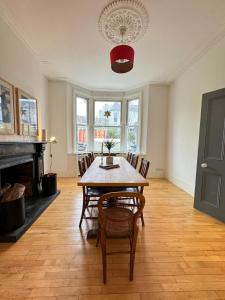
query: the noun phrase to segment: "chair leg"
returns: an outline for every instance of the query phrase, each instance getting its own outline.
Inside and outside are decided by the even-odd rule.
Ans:
[[[81,227],[84,215],[85,209],[85,200],[83,200],[82,210],[79,224],[79,227]]]
[[[86,199],[85,195],[83,198],[83,202],[81,216],[79,224],[79,227],[81,227],[82,223],[85,213],[85,211],[88,205],[88,201],[89,203],[88,199]]]
[[[142,226],[145,226],[143,213],[142,211],[140,218],[141,217]]]
[[[107,257],[106,250],[106,240],[104,234],[103,235],[101,231],[99,236],[101,247],[102,252],[102,256],[103,272],[103,283],[106,284],[107,278],[107,266],[106,255]]]
[[[102,255],[103,269],[103,283],[106,284],[107,278],[107,267],[106,256],[106,252],[104,251],[102,251]]]
[[[134,233],[133,239],[131,240],[130,255],[130,273],[129,278],[130,276],[130,281],[133,281],[134,266],[135,256],[136,247],[137,237],[137,228]]]
[[[130,255],[130,281],[133,281],[134,265],[135,257],[135,252],[131,252]]]
[[[100,238],[100,228],[98,228],[97,237],[96,243],[96,247],[98,247]]]
[[[140,216],[142,224],[143,227],[145,225],[144,220],[143,211]],[[137,205],[138,201],[136,200],[135,204]]]

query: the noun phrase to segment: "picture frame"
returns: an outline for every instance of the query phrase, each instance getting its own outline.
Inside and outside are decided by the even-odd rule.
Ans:
[[[15,116],[14,99],[14,86],[8,82],[1,78],[0,79],[0,134],[7,135],[11,135],[15,134],[15,121],[14,114]]]
[[[17,118],[19,135],[35,137],[39,136],[38,135],[38,110],[37,99],[22,90],[18,88],[16,88],[16,92],[17,112]]]

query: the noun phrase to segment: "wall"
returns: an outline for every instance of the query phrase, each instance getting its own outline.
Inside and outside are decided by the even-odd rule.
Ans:
[[[194,195],[198,145],[201,107],[202,94],[211,91],[225,87],[225,38],[216,45],[205,55],[197,62],[193,65],[172,84],[170,89],[168,127],[168,144],[167,167],[167,175],[168,179],[192,195]]]
[[[149,99],[148,122],[148,133],[147,154],[147,158],[151,163],[150,171],[151,169],[151,177],[156,178],[165,178],[166,162],[166,152],[167,124],[168,108],[168,104],[169,86],[163,85],[150,85],[149,94]]]
[[[57,144],[53,144],[52,147],[53,160],[52,161],[52,171],[57,172],[58,176],[65,177],[70,176],[74,175],[69,173],[73,166],[69,164],[68,159],[69,161],[68,149],[67,140],[68,142],[67,129],[67,107],[68,95],[67,97],[68,89],[68,83],[64,81],[49,81],[48,88],[49,110],[49,136],[55,136],[57,140]]]
[[[0,39],[1,43],[0,52],[0,77],[5,80],[9,82],[15,86],[20,88],[38,99],[39,119],[39,128],[48,128],[47,111],[47,79],[42,76],[40,69],[40,63],[39,61],[32,52],[32,51],[14,32],[8,24],[0,17]],[[28,140],[28,138],[16,135],[1,135],[0,140],[9,141],[19,141]],[[48,168],[48,157],[46,154],[45,161],[46,171]]]
[[[122,97],[137,93],[141,93],[143,102],[142,111],[142,131],[141,148],[142,156],[147,157],[151,162],[151,168],[150,177],[164,177],[165,173],[165,154],[167,119],[167,110],[168,86],[154,85],[146,86],[142,88],[126,92],[116,92],[90,91],[74,85],[65,81],[49,81],[49,134],[57,137],[58,143],[52,147],[53,158],[52,171],[57,172],[60,177],[72,177],[78,175],[77,164],[77,155],[73,153],[73,103],[74,91],[81,95],[93,98],[112,97]]]

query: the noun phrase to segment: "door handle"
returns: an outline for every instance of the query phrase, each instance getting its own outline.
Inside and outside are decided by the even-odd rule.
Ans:
[[[202,163],[201,166],[203,168],[207,168],[208,167],[207,163]]]

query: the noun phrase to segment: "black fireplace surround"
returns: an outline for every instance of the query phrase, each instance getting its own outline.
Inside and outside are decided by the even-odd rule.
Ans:
[[[25,224],[11,232],[3,232],[0,228],[0,242],[14,242],[18,240],[40,215],[50,204],[55,199],[59,193],[59,191],[53,195],[46,197],[42,195],[42,190],[41,179],[44,174],[44,161],[43,163],[44,151],[46,146],[46,142],[0,142],[0,189],[7,183],[13,184],[17,182],[25,185],[26,188],[25,193],[25,203],[26,217]]]

